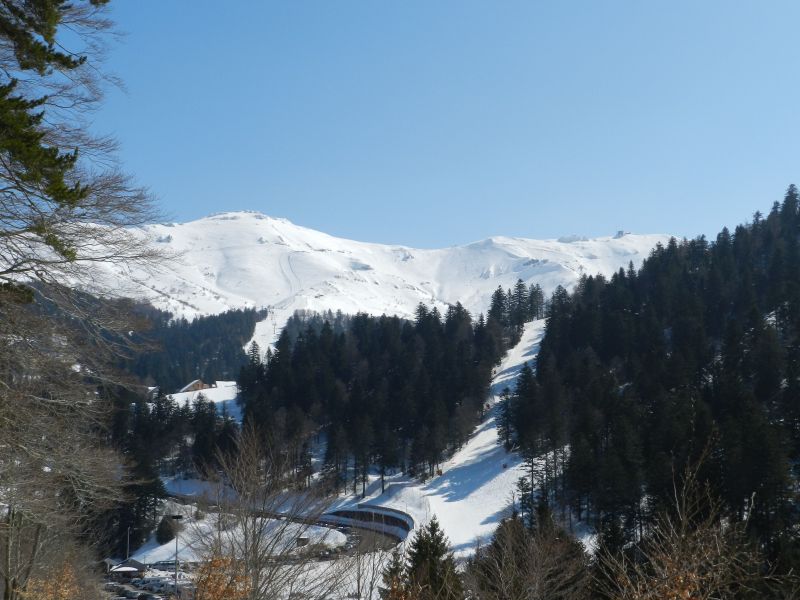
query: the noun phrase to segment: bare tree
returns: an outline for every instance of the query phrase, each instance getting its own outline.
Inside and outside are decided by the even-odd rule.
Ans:
[[[250,592],[243,570],[243,563],[227,557],[208,556],[201,565],[195,580],[196,591],[195,600],[247,600]]]
[[[335,561],[321,560],[326,551],[327,529],[315,525],[326,503],[311,491],[295,489],[291,466],[286,453],[269,445],[253,427],[245,426],[239,436],[236,452],[219,456],[218,484],[213,501],[215,505],[206,520],[211,522],[212,526],[196,527],[195,534],[197,548],[206,560],[222,560],[234,566],[243,583],[247,600],[291,597],[323,598],[342,587],[343,571]]]
[[[744,531],[745,523],[733,523],[723,517],[721,504],[707,487],[698,482],[699,465],[687,468],[680,484],[675,485],[674,506],[660,515],[646,537],[636,546],[621,554],[615,554],[601,548],[598,557],[600,568],[597,584],[605,597],[621,600],[712,600],[745,597],[760,598],[769,590],[771,597],[796,598],[799,589],[793,577],[776,577],[769,570],[763,558],[751,544]]]
[[[53,555],[44,567],[36,571],[21,596],[25,600],[71,600],[75,598],[81,598],[85,600],[100,600],[107,596],[96,583],[92,569],[87,568],[90,558],[84,549],[75,546],[66,539],[63,543],[58,546],[57,552],[50,551]]]
[[[367,600],[377,598],[383,581],[383,572],[391,557],[380,534],[365,531],[357,547],[353,549],[352,554],[339,558],[339,566],[343,573],[342,582],[342,588],[353,597]]]
[[[98,441],[105,413],[96,393],[97,385],[117,379],[108,366],[115,356],[130,349],[125,304],[104,301],[73,290],[94,288],[108,262],[121,271],[151,267],[159,258],[137,228],[156,217],[152,198],[120,170],[112,138],[90,135],[88,121],[102,100],[104,86],[115,81],[101,70],[104,46],[113,35],[104,11],[105,0],[0,0],[0,277],[0,587],[4,600],[17,600],[50,557],[47,550],[57,541],[60,547],[82,531],[90,514],[119,499],[120,461]]]
[[[4,127],[4,141],[0,146],[0,279],[7,293],[26,280],[36,280],[49,284],[91,283],[96,275],[92,265],[111,262],[124,267],[149,263],[157,254],[135,229],[157,217],[152,198],[121,171],[113,138],[91,135],[88,121],[103,99],[104,84],[117,82],[102,71],[106,44],[112,33],[112,24],[104,13],[105,0],[79,0],[68,4],[54,0],[3,0],[0,4],[0,114]],[[60,38],[68,36],[70,47]]]
[[[469,598],[484,600],[579,600],[589,597],[590,581],[589,560],[578,542],[552,524],[541,526],[534,532],[527,531],[520,518],[513,518],[505,521],[499,526],[494,538],[490,544],[477,550],[465,573],[465,582]]]

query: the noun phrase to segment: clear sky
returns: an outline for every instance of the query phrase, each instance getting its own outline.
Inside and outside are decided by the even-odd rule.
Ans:
[[[112,52],[108,66],[126,81],[127,93],[112,92],[96,123],[97,130],[117,134],[127,169],[154,191],[173,220],[183,221],[226,210],[257,210],[336,235],[362,240],[427,247],[465,243],[493,235],[556,237],[567,234],[608,235],[622,229],[643,233],[708,234],[749,219],[756,209],[766,211],[792,181],[800,184],[800,1],[784,1],[510,1],[398,1],[112,0],[112,13],[127,36]]]

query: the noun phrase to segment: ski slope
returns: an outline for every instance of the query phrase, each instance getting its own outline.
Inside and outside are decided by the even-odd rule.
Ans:
[[[502,518],[510,515],[510,507],[517,480],[523,475],[522,459],[516,454],[506,452],[498,440],[497,429],[500,395],[505,387],[513,388],[518,373],[526,362],[533,367],[544,332],[544,320],[539,320],[526,325],[520,342],[508,352],[497,369],[492,382],[490,398],[491,408],[466,444],[441,466],[442,474],[424,483],[401,475],[389,478],[386,493],[380,494],[380,482],[376,477],[372,479],[366,499],[350,497],[334,503],[330,510],[359,507],[373,511],[382,508],[407,514],[413,519],[415,528],[426,523],[436,515],[448,537],[457,559],[471,555],[478,542],[489,539]]]
[[[490,538],[502,518],[509,516],[512,497],[517,481],[522,475],[522,459],[517,454],[507,453],[498,439],[497,428],[500,395],[506,386],[513,390],[516,376],[526,362],[533,366],[544,331],[544,320],[527,324],[520,342],[504,358],[492,383],[491,398],[492,407],[487,417],[464,447],[456,453],[442,468],[443,474],[424,486],[424,493],[428,497],[432,513],[436,514],[449,537],[456,555],[470,554],[477,541]]]
[[[258,325],[255,338],[261,345],[271,343],[288,318],[297,310],[361,312],[411,317],[420,301],[443,310],[448,304],[462,303],[474,316],[488,309],[492,292],[499,286],[511,288],[519,278],[528,284],[539,283],[547,295],[559,285],[571,288],[581,275],[602,273],[607,276],[632,261],[638,266],[657,243],[670,239],[664,235],[622,235],[590,239],[572,237],[553,240],[494,237],[470,244],[440,249],[416,249],[402,246],[374,244],[342,239],[258,213],[233,211],[186,223],[149,225],[142,231],[144,241],[178,256],[153,272],[127,271],[121,265],[104,264],[97,276],[96,291],[145,298],[158,307],[188,318],[242,307],[271,308],[270,318]]]

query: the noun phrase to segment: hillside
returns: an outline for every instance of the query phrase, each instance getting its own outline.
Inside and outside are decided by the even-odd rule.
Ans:
[[[698,478],[719,501],[725,518],[742,526],[782,569],[797,568],[797,467],[800,456],[800,281],[800,192],[790,185],[783,202],[775,204],[766,216],[756,212],[752,222],[719,232],[713,242],[702,237],[681,243],[672,241],[648,258],[641,269],[618,274],[609,279],[588,278],[571,293],[553,295],[536,373],[521,373],[512,402],[514,443],[530,456],[552,451],[554,459],[534,484],[552,506],[570,505],[576,517],[597,527],[608,544],[622,546],[653,525],[662,511],[674,505],[675,487],[687,465],[697,465]]]
[[[355,509],[371,512],[381,508],[407,513],[412,519],[414,527],[421,527],[434,515],[438,518],[451,543],[456,556],[460,558],[473,554],[477,543],[485,543],[490,539],[501,520],[511,515],[511,505],[518,479],[525,474],[523,459],[516,453],[506,452],[498,439],[497,426],[502,392],[505,387],[512,387],[523,365],[534,366],[544,330],[544,320],[538,320],[527,324],[518,344],[511,348],[495,371],[488,402],[491,406],[485,417],[462,447],[441,465],[441,473],[422,484],[418,479],[401,474],[389,478],[386,491],[382,494],[379,477],[373,477],[365,500],[357,495],[344,498],[332,506],[330,510]]]
[[[609,274],[633,261],[638,266],[658,242],[666,243],[668,235],[626,235],[593,239],[564,238],[560,241],[497,237],[465,245],[439,249],[418,249],[345,240],[258,213],[240,212],[219,214],[184,224],[149,225],[144,232],[154,243],[180,256],[155,273],[125,272],[116,265],[106,265],[100,285],[105,291],[148,298],[155,306],[187,318],[245,307],[271,307],[271,316],[256,328],[258,343],[271,342],[286,320],[297,310],[338,310],[351,314],[362,312],[411,317],[419,302],[442,308],[460,301],[473,315],[487,310],[492,292],[499,286],[511,288],[518,279],[540,285],[548,296],[559,284],[570,289],[582,274]]]

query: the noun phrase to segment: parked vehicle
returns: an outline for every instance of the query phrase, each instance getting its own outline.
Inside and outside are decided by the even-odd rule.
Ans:
[[[161,592],[168,583],[166,580],[160,579],[160,580],[149,582],[144,588],[152,592]]]
[[[165,581],[164,577],[159,576],[157,577],[145,577],[135,586],[141,589],[148,589],[149,591],[151,585],[157,582]]]

